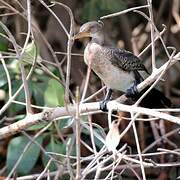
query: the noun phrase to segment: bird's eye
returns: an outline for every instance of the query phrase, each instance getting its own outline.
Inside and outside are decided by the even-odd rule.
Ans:
[[[97,27],[93,26],[90,28],[92,33],[98,32],[97,31]]]

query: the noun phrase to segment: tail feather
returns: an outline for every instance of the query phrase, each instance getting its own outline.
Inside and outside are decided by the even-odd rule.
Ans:
[[[171,100],[166,97],[165,96],[163,93],[158,90],[154,88],[143,98],[144,99],[140,102],[140,106],[142,107],[154,109],[165,108],[170,108],[172,105]],[[142,90],[136,98],[136,101],[140,96],[141,98],[142,94],[150,87],[145,88],[143,91]]]

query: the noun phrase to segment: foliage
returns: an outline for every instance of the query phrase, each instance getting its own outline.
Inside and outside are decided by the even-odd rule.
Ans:
[[[64,88],[60,83],[53,79],[45,75],[41,69],[35,69],[31,79],[28,82],[30,94],[31,98],[36,105],[43,106],[45,105],[54,107],[63,105],[64,97]],[[16,169],[16,172],[21,175],[29,173],[33,168],[35,166],[40,155],[40,149],[37,145],[32,143],[26,152],[22,152],[27,144],[28,144],[29,140],[26,136],[19,136],[12,139],[8,145],[7,160],[6,159],[7,168],[8,172],[10,172],[21,155],[23,154],[23,157]],[[21,59],[25,67],[27,74],[34,62],[39,63],[41,62],[41,58],[38,51],[37,47],[34,41],[31,41],[26,47]],[[21,76],[20,78],[19,60],[15,58],[16,59],[11,59],[11,63],[8,64],[8,68],[12,82],[12,92],[13,94],[18,90],[22,83]],[[45,148],[47,151],[64,153],[65,144],[61,143],[56,140],[55,141],[51,140]],[[23,117],[16,114],[25,111],[25,106],[18,104],[11,104],[10,108],[8,109],[8,113],[16,115],[16,120],[19,120]],[[1,72],[0,79],[0,87],[6,91],[8,90],[8,83],[4,69],[4,68],[1,64],[0,67]],[[32,126],[27,130],[31,131],[35,131],[41,129],[47,125],[47,122]],[[25,101],[25,95],[23,89],[16,98],[16,101],[23,102]],[[42,157],[42,160],[45,166],[49,159],[45,153]],[[38,145],[42,145],[44,136],[39,136],[36,141],[40,144]],[[54,162],[50,164],[50,169],[52,170],[56,167]],[[54,128],[49,128],[49,131],[54,131]],[[64,128],[64,126],[62,123],[61,127]]]
[[[29,140],[27,137],[23,136],[18,136],[20,137],[16,137],[11,140],[8,146],[7,159],[6,163],[8,171],[10,172],[14,166],[21,155],[23,154],[23,156],[20,163],[19,164],[16,169],[16,172],[19,174],[26,174],[30,172],[36,163],[40,153],[40,147],[39,147],[35,144],[31,144],[28,149],[28,150],[24,152],[24,149],[29,142]],[[43,140],[43,136],[39,136],[36,141],[41,145]]]
[[[63,154],[65,154],[66,150],[66,145],[60,142],[56,139],[55,140],[52,136],[51,138],[51,141],[49,143],[45,148],[46,151],[49,152],[56,153],[60,155]],[[47,164],[50,159],[47,155],[43,154],[42,159],[42,161],[44,165],[45,168]],[[56,166],[55,162],[52,162],[49,167],[50,172],[51,171],[53,171],[57,170],[57,166]],[[64,159],[63,157],[59,156],[57,156],[57,160],[63,163]]]
[[[48,85],[46,91],[44,93],[44,100],[46,105],[52,107],[59,106],[63,106],[64,102],[64,89],[62,85],[60,83],[53,79],[51,79],[48,81]]]
[[[82,12],[82,16],[83,22],[86,22],[92,20],[98,20],[99,18],[100,17],[106,14],[108,14],[120,11],[126,8],[126,2],[122,0],[87,0],[85,4]]]
[[[4,37],[5,33],[5,32],[1,26],[0,27],[0,51],[6,52],[8,49],[8,42],[6,38]]]

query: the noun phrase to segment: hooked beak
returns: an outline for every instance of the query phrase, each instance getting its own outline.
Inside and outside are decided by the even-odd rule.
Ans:
[[[74,40],[86,37],[90,37],[90,32],[80,32],[76,34],[73,38]]]

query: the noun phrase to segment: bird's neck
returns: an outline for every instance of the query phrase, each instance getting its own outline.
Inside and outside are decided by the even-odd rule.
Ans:
[[[94,33],[92,37],[91,42],[96,43],[100,45],[103,45],[104,43],[104,36],[103,32],[96,32],[98,33]]]

